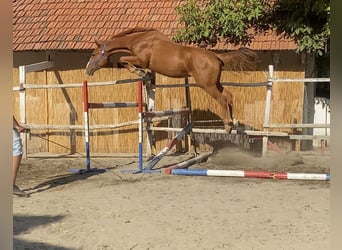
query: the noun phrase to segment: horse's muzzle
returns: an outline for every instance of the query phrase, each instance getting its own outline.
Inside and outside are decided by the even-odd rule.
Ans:
[[[88,62],[86,66],[86,71],[87,75],[88,75],[92,76],[94,73],[96,69],[97,68],[92,67],[90,63]]]
[[[94,70],[88,69],[86,69],[86,71],[87,75],[93,76],[92,75],[94,74]]]

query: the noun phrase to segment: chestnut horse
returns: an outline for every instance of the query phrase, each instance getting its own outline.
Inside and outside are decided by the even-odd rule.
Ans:
[[[185,46],[174,42],[164,35],[155,29],[143,28],[133,28],[112,36],[109,40],[101,42],[95,41],[97,46],[93,52],[86,67],[86,72],[89,76],[108,63],[108,59],[112,54],[120,52],[127,52],[129,55],[120,57],[119,63],[129,70],[143,77],[146,73],[141,69],[147,69],[169,77],[180,78],[192,76],[197,84],[216,100],[227,111],[223,120],[225,128],[229,133],[231,131],[233,119],[233,105],[232,94],[220,84],[221,69],[240,70],[248,70],[254,68],[256,64],[256,53],[249,49],[244,48],[234,51],[218,54],[201,48]]]

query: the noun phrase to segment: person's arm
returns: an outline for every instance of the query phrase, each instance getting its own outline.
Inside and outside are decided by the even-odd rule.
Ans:
[[[14,116],[13,117],[13,128],[14,128],[19,132],[26,132],[26,129],[19,124],[17,120],[16,120]]]

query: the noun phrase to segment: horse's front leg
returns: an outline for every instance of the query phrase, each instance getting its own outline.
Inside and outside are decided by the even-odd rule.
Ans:
[[[136,74],[141,77],[145,77],[146,76],[146,72],[143,70],[135,66],[137,66],[142,67],[141,63],[137,57],[133,56],[124,56],[119,59],[119,63],[132,73]]]
[[[225,115],[224,115],[223,119],[225,130],[229,133],[231,133],[232,129],[237,127],[238,125],[238,121],[234,118],[233,111],[233,95],[225,88],[221,85],[217,83],[216,88],[210,88],[210,89],[209,93],[217,100],[226,111]],[[215,95],[216,91],[220,93],[221,94]]]
[[[230,92],[226,90],[220,85],[212,85],[214,84],[205,86],[204,90],[206,90],[208,94],[212,96],[221,106],[225,111],[225,112],[222,118],[223,120],[225,130],[230,134],[234,125],[233,113],[233,109],[232,96]]]

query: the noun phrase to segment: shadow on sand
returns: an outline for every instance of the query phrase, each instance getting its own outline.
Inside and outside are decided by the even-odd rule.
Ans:
[[[32,242],[20,239],[20,235],[28,232],[34,228],[43,226],[51,223],[55,223],[63,219],[65,216],[47,216],[49,215],[37,216],[13,215],[13,249],[20,250],[28,250],[26,249],[35,250],[73,250],[73,248],[68,247],[68,248],[60,246],[53,245],[46,243],[36,242]]]
[[[93,176],[95,176],[106,172],[106,169],[100,169],[100,171],[94,171],[82,173],[74,173],[56,176],[51,178],[50,179],[39,184],[31,188],[26,189],[22,190],[26,192],[30,195],[32,194],[41,192],[58,187],[64,185],[70,184],[71,183],[85,180]]]

